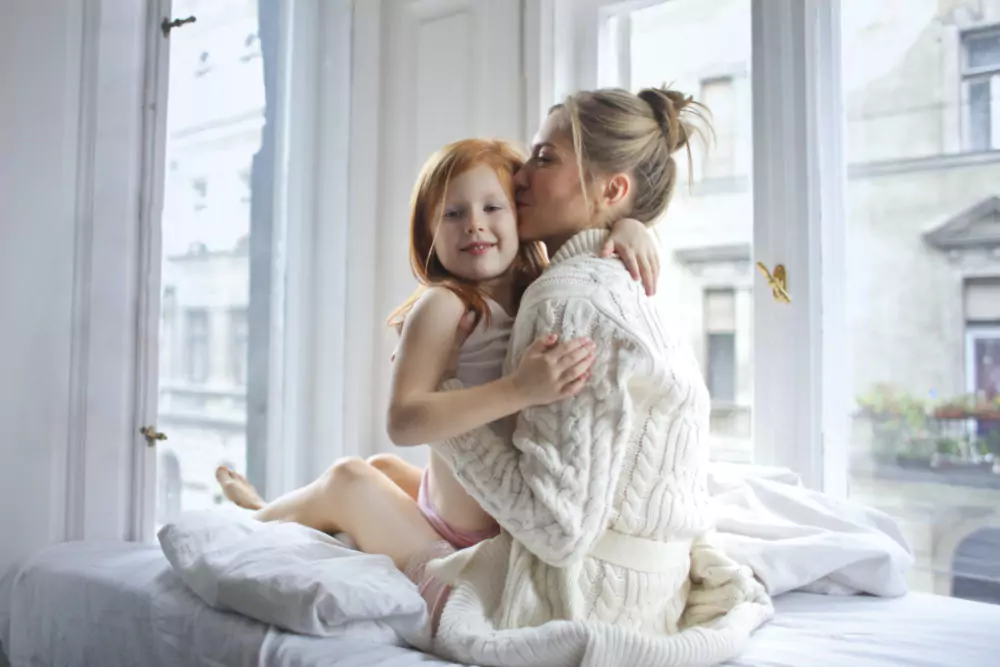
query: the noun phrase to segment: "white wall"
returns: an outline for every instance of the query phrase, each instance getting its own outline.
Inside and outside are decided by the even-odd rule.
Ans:
[[[0,225],[0,531],[0,573],[13,561],[48,543],[68,538],[125,538],[130,532],[133,453],[136,304],[138,299],[139,195],[145,4],[114,0],[38,0],[6,4],[0,28]]]
[[[65,456],[68,428],[74,251],[76,162],[80,78],[81,10],[70,11],[68,0],[42,0],[31,3],[13,3],[0,27],[0,89],[5,92],[0,111],[0,314],[0,460],[0,569],[5,569],[11,559],[63,535],[61,492],[65,487],[59,459]]]
[[[391,450],[418,463],[426,461],[424,448],[396,449],[388,439],[385,426],[391,354],[397,337],[385,324],[386,318],[415,288],[408,256],[409,197],[420,168],[429,155],[449,142],[473,136],[496,137],[519,142],[523,137],[523,96],[519,73],[520,61],[521,9],[519,3],[466,0],[384,0],[380,5],[380,39],[376,44],[358,39],[358,48],[378,49],[378,56],[356,49],[354,66],[368,72],[373,59],[380,64],[380,121],[375,142],[378,148],[377,183],[378,192],[377,227],[373,267],[368,267],[375,289],[368,293],[373,303],[374,331],[372,391],[363,395],[371,397],[371,429],[359,450],[362,454]],[[352,136],[360,139],[364,119],[352,117]],[[351,225],[364,223],[354,210],[351,215]]]

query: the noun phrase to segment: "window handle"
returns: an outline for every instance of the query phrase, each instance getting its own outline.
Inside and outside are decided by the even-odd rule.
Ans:
[[[168,439],[166,434],[156,430],[155,426],[145,426],[139,429],[140,434],[143,435],[146,440],[149,447],[154,447],[157,441],[163,441]]]
[[[781,264],[775,266],[773,272],[769,271],[765,264],[757,261],[756,266],[760,269],[772,291],[773,296],[776,301],[786,303],[791,303],[791,299],[788,293],[788,289],[787,274],[785,266]]]
[[[161,23],[161,29],[165,38],[169,38],[171,32],[174,28],[178,28],[188,24],[194,23],[197,20],[195,16],[188,16],[187,18],[171,20],[167,18],[164,18]]]

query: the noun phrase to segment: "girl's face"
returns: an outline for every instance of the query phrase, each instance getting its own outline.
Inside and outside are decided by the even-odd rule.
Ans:
[[[448,185],[444,202],[431,220],[436,222],[438,228],[434,232],[434,252],[445,269],[454,276],[473,282],[486,282],[505,276],[517,256],[519,245],[516,215],[513,206],[494,169],[486,165],[480,165],[452,178]]]
[[[514,182],[517,187],[517,210],[520,220],[520,238],[524,241],[545,241],[551,245],[560,243],[592,225],[593,216],[583,195],[579,170],[565,111],[558,110],[548,115],[533,141],[531,155],[515,176]]]

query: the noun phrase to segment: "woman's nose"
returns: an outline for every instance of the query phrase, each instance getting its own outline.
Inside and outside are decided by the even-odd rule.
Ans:
[[[524,163],[515,173],[513,181],[516,187],[520,189],[526,189],[528,186],[528,173],[527,175],[528,165]]]

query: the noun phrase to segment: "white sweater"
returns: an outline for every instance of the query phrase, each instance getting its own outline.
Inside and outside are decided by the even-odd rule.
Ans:
[[[574,236],[553,258],[549,270],[529,288],[520,305],[505,366],[510,373],[534,339],[551,331],[563,338],[589,336],[599,345],[589,384],[577,397],[520,412],[512,438],[495,424],[433,446],[466,489],[504,529],[500,536],[430,565],[455,585],[441,619],[434,651],[454,660],[489,665],[687,666],[716,664],[739,654],[751,632],[774,614],[769,597],[748,569],[739,567],[711,544],[712,519],[706,481],[709,398],[695,357],[653,299],[647,298],[618,260],[596,257],[607,232],[592,229]],[[453,379],[445,387],[462,386]]]

